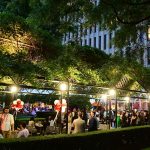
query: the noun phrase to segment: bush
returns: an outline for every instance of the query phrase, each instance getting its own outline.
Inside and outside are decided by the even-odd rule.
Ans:
[[[7,150],[5,149],[14,150],[20,150],[20,148],[25,147],[29,149],[33,148],[37,150],[45,149],[43,150],[49,149],[54,150],[58,149],[73,150],[82,150],[95,149],[93,150],[108,149],[117,150],[117,149],[121,150],[130,149],[134,149],[138,150],[143,149],[150,146],[149,139],[150,141],[150,126],[143,126],[141,127],[132,127],[124,129],[116,129],[104,131],[100,131],[88,132],[82,134],[70,135],[56,135],[42,136],[32,137],[21,139],[4,139],[0,140],[0,150]]]

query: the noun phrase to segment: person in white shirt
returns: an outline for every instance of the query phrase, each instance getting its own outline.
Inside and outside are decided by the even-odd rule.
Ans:
[[[80,133],[84,133],[85,131],[85,126],[86,128],[85,122],[86,121],[82,119],[82,113],[80,112],[78,112],[78,117],[76,120],[75,118],[72,124],[72,126],[74,129],[72,133],[73,134]]]
[[[0,116],[1,126],[2,134],[4,138],[10,138],[11,136],[11,132],[14,131],[14,119],[13,115],[9,113],[9,107],[5,107],[3,110],[3,112]]]
[[[26,129],[26,124],[25,123],[21,123],[20,126],[20,130],[17,135],[17,138],[21,138],[19,137],[23,138],[27,138],[29,136],[29,132],[27,128]]]

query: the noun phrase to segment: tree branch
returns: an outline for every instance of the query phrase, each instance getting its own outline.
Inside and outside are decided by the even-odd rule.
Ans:
[[[13,41],[9,39],[5,38],[0,38],[0,42],[5,41],[9,43],[12,43],[24,46],[25,47],[34,48],[36,47],[22,42],[20,41],[14,41],[16,40]],[[39,48],[38,47],[38,49],[39,49]]]
[[[146,5],[150,4],[150,0],[146,0],[142,2],[132,2],[132,0],[130,0],[127,2],[126,0],[122,1],[126,4],[134,6],[141,5]],[[130,1],[130,2],[129,3],[129,1]]]
[[[147,16],[141,19],[130,21],[124,21],[124,18],[119,17],[118,11],[117,10],[113,4],[105,1],[105,0],[100,1],[105,5],[107,5],[111,7],[112,8],[117,19],[120,23],[128,25],[136,25],[146,20],[150,19],[150,15]]]

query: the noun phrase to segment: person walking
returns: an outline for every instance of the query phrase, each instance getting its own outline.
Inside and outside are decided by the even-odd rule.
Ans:
[[[11,132],[14,131],[14,119],[13,115],[9,113],[9,107],[4,107],[3,112],[0,116],[1,126],[2,134],[4,138],[10,138],[11,136]]]

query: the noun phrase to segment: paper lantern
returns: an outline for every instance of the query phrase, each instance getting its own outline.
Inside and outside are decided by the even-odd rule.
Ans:
[[[62,99],[62,103],[61,105],[61,100],[55,100],[54,103],[54,107],[55,111],[60,111],[62,106],[62,112],[66,112],[65,111],[67,104],[65,99]]]
[[[61,109],[61,104],[60,100],[55,100],[54,103],[54,107],[55,111],[60,111]]]
[[[13,108],[17,110],[22,109],[24,104],[24,102],[19,99],[16,100],[12,102],[14,103],[10,106]]]

